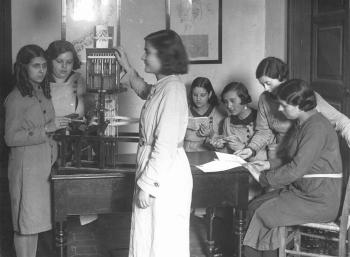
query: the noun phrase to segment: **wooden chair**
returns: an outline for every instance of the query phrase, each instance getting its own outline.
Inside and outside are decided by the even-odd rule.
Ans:
[[[350,180],[348,180],[347,185],[345,190],[345,194],[340,216],[335,222],[325,223],[310,223],[297,226],[289,227],[283,227],[280,240],[281,240],[281,245],[279,251],[279,257],[286,257],[288,253],[288,255],[299,256],[322,257],[335,257],[334,255],[330,255],[317,253],[306,252],[301,249],[301,236],[312,238],[316,238],[322,240],[331,240],[337,242],[338,246],[338,257],[345,257],[350,255],[350,245],[348,240],[350,237],[350,230],[348,230],[349,220],[348,222],[349,217],[350,197]],[[307,228],[312,228],[320,230],[327,232],[332,232],[338,235],[331,238],[302,231],[301,230],[302,227]],[[286,249],[290,244],[294,245],[292,249]]]

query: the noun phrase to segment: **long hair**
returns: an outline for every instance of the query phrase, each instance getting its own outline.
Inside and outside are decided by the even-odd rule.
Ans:
[[[57,58],[60,54],[67,52],[71,52],[73,56],[73,70],[77,70],[81,67],[81,63],[79,59],[76,51],[73,45],[73,44],[68,41],[62,40],[57,40],[50,43],[50,44],[45,52],[47,57],[48,63],[48,69],[50,74],[51,74],[53,69],[52,65],[52,61]]]
[[[256,71],[256,78],[258,79],[263,76],[265,76],[269,77],[273,79],[277,79],[281,82],[285,81],[288,77],[288,67],[286,63],[284,63],[281,59],[274,57],[267,57],[262,60],[258,65]]]
[[[33,97],[33,85],[30,83],[27,69],[27,65],[30,63],[33,58],[37,57],[41,57],[45,59],[45,53],[42,48],[38,46],[33,44],[34,45],[27,45],[22,47],[17,54],[16,61],[14,65],[14,73],[15,85],[19,90],[22,96],[28,96]],[[51,97],[50,92],[50,88],[47,76],[47,73],[40,85],[46,98],[50,99]]]
[[[209,95],[211,92],[211,95],[208,101],[211,106],[216,106],[219,104],[218,99],[216,95],[212,85],[209,79],[205,77],[197,77],[192,82],[189,94],[189,98],[190,104],[191,106],[195,106],[192,95],[193,94],[193,90],[197,87],[204,88],[207,92]]]
[[[180,36],[175,32],[171,30],[162,30],[150,34],[144,38],[146,42],[148,42],[157,50],[158,54],[162,67],[160,72],[165,75],[178,74],[184,74],[188,72],[188,57],[184,46]]]
[[[238,97],[241,99],[241,105],[247,104],[252,102],[252,100],[247,88],[246,87],[243,83],[239,82],[232,82],[227,85],[224,88],[221,94],[221,99],[223,103],[224,101],[224,96],[227,92],[232,91],[236,92]]]

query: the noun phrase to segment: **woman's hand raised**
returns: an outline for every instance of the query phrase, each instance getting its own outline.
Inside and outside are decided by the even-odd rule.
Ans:
[[[197,135],[203,137],[209,137],[212,133],[211,128],[209,124],[208,125],[203,123],[199,125],[201,126],[200,127],[198,131],[197,130]]]
[[[117,61],[122,67],[125,71],[125,72],[129,72],[132,68],[132,66],[130,64],[126,53],[122,47],[118,47],[116,48],[115,49],[115,54]]]

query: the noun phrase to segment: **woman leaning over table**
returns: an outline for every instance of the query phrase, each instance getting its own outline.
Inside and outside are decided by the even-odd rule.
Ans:
[[[15,87],[5,100],[6,115],[5,120],[5,140],[10,149],[8,172],[14,234],[14,244],[17,257],[36,257],[38,233],[52,229],[51,218],[50,185],[49,178],[52,164],[56,161],[57,153],[56,144],[50,135],[54,131],[67,126],[68,118],[56,118],[50,95],[50,89],[46,75],[47,65],[43,49],[36,45],[26,45],[19,50],[14,67]]]
[[[127,57],[122,49],[115,51],[118,61],[126,72],[126,81],[142,99],[146,100],[142,109],[140,119],[140,141],[137,153],[136,185],[133,203],[129,257],[189,257],[189,222],[192,187],[192,176],[189,164],[183,146],[184,137],[186,130],[188,113],[185,86],[177,75],[187,73],[188,59],[184,46],[178,34],[170,30],[161,30],[145,37],[145,52],[142,58],[145,65],[145,72],[154,74],[157,80],[156,85],[148,85],[144,81],[129,64]]]
[[[256,77],[265,90],[260,96],[258,105],[258,109],[256,125],[256,130],[252,138],[246,148],[245,148],[234,153],[245,159],[253,156],[260,150],[268,146],[269,156],[271,152],[279,153],[284,151],[283,140],[288,131],[291,126],[292,122],[285,117],[278,109],[279,104],[275,96],[275,92],[281,84],[287,80],[288,76],[288,66],[281,60],[274,57],[267,57],[260,62],[256,71]],[[328,119],[338,132],[340,132],[350,147],[350,121],[348,117],[338,111],[324,100],[319,94],[315,92],[317,105],[316,110],[320,112]],[[277,148],[276,150],[276,145],[268,145],[270,137],[272,136],[276,137]]]

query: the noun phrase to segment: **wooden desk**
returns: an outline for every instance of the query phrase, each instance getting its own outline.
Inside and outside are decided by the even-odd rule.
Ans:
[[[53,171],[51,176],[53,200],[53,216],[55,227],[55,235],[57,250],[57,256],[62,257],[67,257],[65,226],[66,217],[70,215],[102,214],[120,212],[130,212],[132,200],[134,184],[135,166],[135,155],[122,155],[119,157],[121,162],[120,167],[110,170],[106,169],[100,170],[84,168],[67,168]],[[243,212],[247,209],[248,197],[248,172],[242,168],[237,168],[229,171],[213,173],[204,173],[195,167],[194,165],[205,163],[213,159],[215,155],[213,152],[197,152],[188,154],[193,177],[192,208],[209,207],[231,206],[235,208],[234,230],[236,236],[237,256],[241,257],[241,244],[244,231],[244,221]],[[210,238],[208,248],[213,248],[213,242]]]

